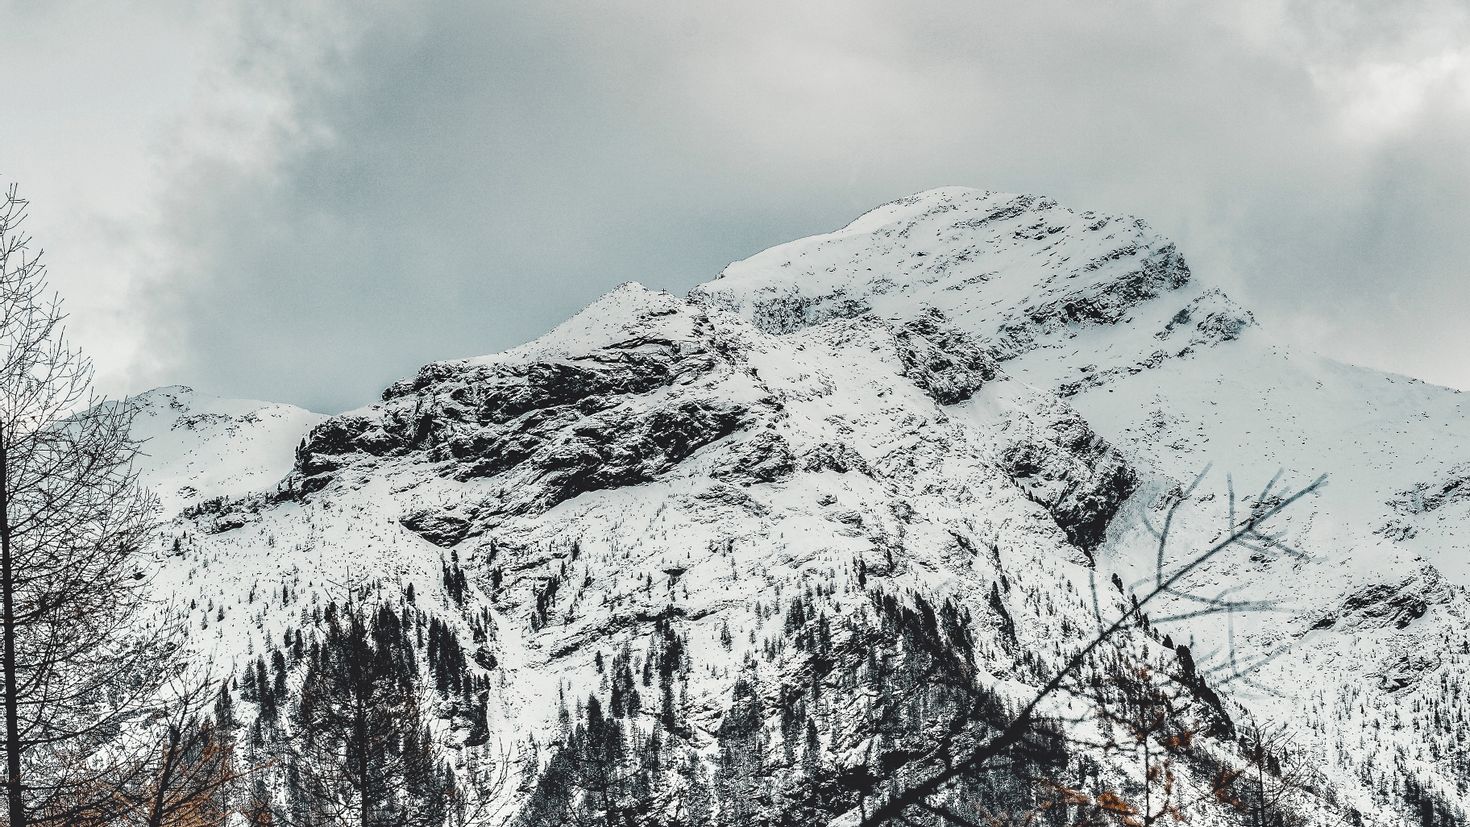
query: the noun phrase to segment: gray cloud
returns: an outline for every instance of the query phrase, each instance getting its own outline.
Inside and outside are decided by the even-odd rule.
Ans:
[[[151,313],[146,350],[175,356],[151,373],[229,394],[291,400],[329,411],[357,405],[425,361],[493,351],[535,336],[616,283],[630,279],[678,291],[713,276],[726,262],[790,238],[839,226],[870,205],[944,183],[1047,193],[1075,206],[1139,214],[1178,239],[1200,276],[1226,284],[1281,333],[1342,357],[1470,387],[1461,321],[1470,311],[1470,158],[1470,25],[1457,5],[1330,2],[1182,3],[1125,0],[1115,3],[888,4],[875,2],[708,4],[442,2],[300,19],[268,13],[235,26],[225,86],[267,91],[222,131],[265,135],[236,152],[195,137],[166,166],[158,207],[163,265],[139,300]]]

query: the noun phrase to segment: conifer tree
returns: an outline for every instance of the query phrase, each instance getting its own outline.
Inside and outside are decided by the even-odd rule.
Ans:
[[[364,620],[361,610],[353,606],[340,613],[333,604],[327,610],[327,636],[324,644],[311,650],[292,721],[296,733],[288,776],[293,820],[300,827],[347,824],[364,827],[441,827],[448,815],[445,772],[433,746],[433,738],[424,723],[419,700],[420,687],[411,636],[397,615],[385,607]]]

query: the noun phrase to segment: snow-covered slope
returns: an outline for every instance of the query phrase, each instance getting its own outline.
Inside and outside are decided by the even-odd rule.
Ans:
[[[293,465],[295,447],[308,431],[327,417],[290,405],[209,397],[184,386],[164,386],[139,395],[132,400],[137,409],[133,427],[134,437],[143,441],[140,468],[167,514],[176,513],[185,507],[216,498],[234,498],[273,490]]]
[[[587,805],[557,762],[602,722],[575,725],[592,696],[612,705],[625,739],[667,759],[626,790],[640,824],[676,823],[710,786],[713,819],[851,823],[886,785],[932,773],[957,703],[934,686],[910,686],[928,705],[913,714],[889,679],[928,657],[915,638],[938,613],[964,682],[1008,704],[1024,700],[1107,615],[1277,498],[1324,472],[1330,485],[1271,522],[1289,549],[1241,547],[1210,561],[1149,612],[1153,624],[1120,638],[1117,659],[1173,675],[1210,738],[1180,757],[1176,795],[1210,791],[1210,769],[1244,761],[1232,733],[1254,716],[1283,723],[1317,770],[1283,804],[1305,823],[1339,823],[1352,808],[1382,825],[1406,819],[1405,780],[1463,808],[1467,566],[1461,553],[1470,520],[1470,411],[1456,392],[1292,352],[1273,342],[1248,311],[1192,276],[1180,252],[1138,220],[1070,211],[1047,199],[948,188],[885,204],[837,232],[785,244],[733,265],[685,299],[625,284],[538,340],[492,357],[430,364],[364,409],[325,419],[286,407],[207,402],[175,388],[152,392],[146,405],[157,484],[175,511],[160,580],[191,613],[195,652],[236,669],[335,600],[385,601],[444,619],[472,652],[484,723],[445,694],[435,732],[501,815],[550,824]],[[1130,749],[1110,747],[1080,700],[1052,706],[1077,746],[1048,773],[1093,776],[1089,792],[1137,789],[1142,777]],[[1001,795],[989,788],[954,794],[969,806],[1036,805],[1035,791]],[[1215,469],[1181,500],[1162,556],[1151,532],[1203,468]],[[1199,823],[1236,823],[1236,809],[1218,800],[1197,806]],[[643,705],[629,705],[619,675],[642,668]],[[517,783],[484,784],[498,760]]]

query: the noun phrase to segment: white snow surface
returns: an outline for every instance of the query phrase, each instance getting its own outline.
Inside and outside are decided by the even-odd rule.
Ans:
[[[133,434],[143,442],[139,466],[167,514],[173,515],[184,507],[217,497],[236,497],[273,490],[291,468],[296,446],[308,431],[327,417],[291,405],[256,401],[223,399],[200,394],[188,387],[176,385],[157,388],[132,398],[137,407]]]

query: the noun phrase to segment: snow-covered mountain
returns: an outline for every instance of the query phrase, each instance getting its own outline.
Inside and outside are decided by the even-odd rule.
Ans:
[[[173,515],[187,506],[214,499],[235,498],[274,488],[294,459],[294,451],[304,434],[328,417],[290,405],[206,397],[185,386],[168,386],[152,390],[133,398],[139,409],[133,425],[133,436],[143,442],[141,469],[165,512]]]
[[[1273,769],[1304,767],[1271,805],[1287,824],[1459,823],[1469,803],[1467,586],[1470,582],[1470,407],[1457,391],[1346,365],[1281,346],[1250,312],[1191,273],[1181,252],[1139,220],[1070,210],[1048,199],[947,187],[885,204],[833,233],[791,242],[736,263],[683,298],[626,283],[536,341],[490,357],[430,364],[363,409],[327,418],[287,406],[212,400],[178,387],[140,397],[150,480],[171,516],[161,536],[159,581],[173,605],[188,608],[191,652],[247,680],[234,712],[262,755],[296,738],[290,714],[260,723],[265,658],[321,632],[328,604],[386,606],[420,637],[430,730],[482,818],[535,823],[853,823],[898,786],[933,774],[1030,696],[1098,626],[1243,523],[1325,472],[1329,483],[1268,522],[1277,542],[1234,546],[1197,568],[1085,670],[1100,697],[1133,697],[1152,674],[1169,675],[1189,744],[1157,734],[1174,796],[1196,824],[1249,824],[1251,803],[1218,785],[1220,775],[1249,765],[1249,728],[1283,726]],[[1054,741],[1006,777],[973,778],[940,797],[971,820],[1029,810],[1058,825],[1162,783],[1138,762],[1137,743],[1074,692],[1046,705]],[[298,702],[308,678],[294,656],[280,658],[286,705]],[[292,807],[282,774],[271,806]]]

